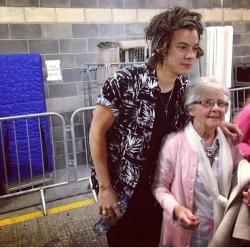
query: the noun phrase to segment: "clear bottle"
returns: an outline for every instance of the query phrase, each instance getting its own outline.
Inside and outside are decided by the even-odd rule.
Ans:
[[[105,235],[111,226],[106,222],[106,219],[107,217],[102,216],[96,223],[93,228],[94,231],[96,235],[100,236],[101,235]],[[117,204],[120,211],[124,214],[127,208],[127,205],[130,198],[128,195],[124,194],[120,197],[120,199]]]

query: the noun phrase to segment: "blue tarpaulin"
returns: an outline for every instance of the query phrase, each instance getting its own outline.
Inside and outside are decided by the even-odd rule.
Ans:
[[[47,172],[52,171],[52,148],[50,138],[49,121],[45,116],[40,119],[34,118],[27,120],[18,120],[14,125],[12,121],[4,121],[0,123],[2,128],[2,133],[0,133],[0,170],[1,184],[4,180],[4,159],[9,182],[18,180],[18,167],[21,179],[30,178],[31,174],[34,176],[42,175],[43,171]],[[46,103],[45,98],[43,77],[41,56],[38,54],[6,54],[0,56],[0,117],[4,117],[37,113],[46,112]]]

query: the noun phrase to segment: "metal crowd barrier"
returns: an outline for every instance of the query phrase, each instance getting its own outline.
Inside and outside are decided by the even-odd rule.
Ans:
[[[230,121],[233,122],[244,105],[245,105],[247,97],[250,97],[250,85],[249,87],[245,87],[231,88],[230,91],[230,103],[231,105],[230,110],[231,108],[230,117]]]
[[[82,66],[81,75],[81,80],[82,84],[81,85],[84,97],[84,105],[85,107],[89,106],[93,106],[95,103],[97,96],[109,74],[108,70],[108,66],[105,64],[85,64]]]
[[[68,156],[68,151],[66,137],[66,131],[64,118],[60,114],[52,112],[43,113],[6,117],[0,118],[0,153],[1,163],[3,164],[2,173],[3,175],[0,181],[4,191],[4,195],[1,192],[0,199],[12,197],[37,191],[40,191],[42,204],[44,215],[47,215],[45,195],[45,190],[49,188],[65,185],[69,183]],[[47,147],[50,147],[50,154],[49,158],[45,148],[44,131],[42,126],[45,122],[48,130],[47,137],[48,142]],[[10,154],[7,154],[8,147],[10,146],[9,141],[6,137],[6,132],[11,133],[14,138],[11,142],[12,156],[12,161],[9,161]],[[58,144],[61,145],[61,149],[63,149],[63,159],[59,162],[55,160],[55,154],[59,148]],[[10,174],[11,166],[15,166],[15,180],[10,179]],[[54,130],[54,122],[59,123],[60,129]],[[34,133],[36,133],[35,139],[38,140],[35,147],[36,150],[34,152]],[[36,163],[37,168],[34,168],[34,162],[38,157],[41,161]],[[50,161],[50,170],[46,170],[47,162]],[[24,166],[27,169],[25,177],[23,175],[23,170]],[[21,161],[20,158],[27,158],[26,162]],[[20,136],[24,137],[26,141],[20,140]],[[38,166],[40,169],[39,176],[37,173]],[[61,140],[59,144],[57,140]],[[64,166],[62,164],[64,160]],[[62,169],[64,171],[60,173]]]
[[[93,190],[92,183],[89,176],[91,168],[90,163],[91,157],[90,159],[89,140],[88,135],[91,122],[93,114],[95,107],[83,107],[83,108],[76,109],[71,116],[70,124],[71,123],[72,147],[73,154],[74,172],[76,181],[80,182],[81,181],[88,181],[94,197],[96,202],[97,202],[97,197],[95,191]],[[75,129],[79,124],[83,131],[82,137],[76,137],[76,134]],[[77,153],[81,154],[81,152],[84,159],[83,160],[83,164],[80,163],[78,158]],[[81,142],[82,146],[82,152],[81,149],[77,149],[77,144],[79,144],[79,140]]]

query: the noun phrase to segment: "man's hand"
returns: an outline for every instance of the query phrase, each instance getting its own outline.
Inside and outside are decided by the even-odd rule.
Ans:
[[[194,215],[193,214],[191,211],[183,206],[179,205],[177,205],[174,210],[174,213],[180,224],[185,228],[191,230],[196,229],[200,223],[199,220],[199,218]]]
[[[112,187],[103,188],[101,187],[100,186],[98,198],[99,206],[99,214],[106,218],[106,222],[110,225],[114,225],[117,221],[121,217],[123,213],[119,210],[117,203],[117,198],[114,191]]]
[[[226,122],[222,122],[221,126],[220,126],[223,132],[226,136],[230,137],[233,143],[233,144],[237,145],[238,144],[242,141],[243,135],[241,131],[237,125],[235,124],[230,123]]]

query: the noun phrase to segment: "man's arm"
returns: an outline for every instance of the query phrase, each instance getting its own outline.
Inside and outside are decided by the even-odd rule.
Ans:
[[[117,206],[117,199],[115,193],[111,184],[108,168],[107,159],[106,138],[106,134],[114,122],[115,118],[110,108],[102,105],[97,105],[94,113],[91,125],[89,134],[89,138],[90,150],[95,169],[97,176],[99,187],[99,193],[98,197],[99,205],[99,210],[100,214],[104,215],[113,214],[114,211],[118,217],[120,212]]]

